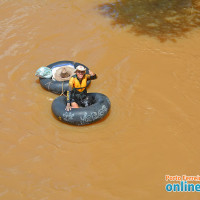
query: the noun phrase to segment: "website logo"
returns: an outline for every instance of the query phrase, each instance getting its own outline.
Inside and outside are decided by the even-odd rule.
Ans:
[[[200,177],[199,175],[195,176],[189,176],[185,175],[179,176],[177,175],[173,176],[169,175],[165,175],[165,180],[169,182],[171,182],[166,184],[165,189],[168,192],[200,192],[200,183],[195,183],[197,182],[200,182]],[[196,182],[194,183],[190,183],[192,182]]]

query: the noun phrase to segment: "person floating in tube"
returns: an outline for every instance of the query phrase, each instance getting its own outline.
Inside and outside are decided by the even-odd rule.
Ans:
[[[90,105],[92,100],[87,96],[87,90],[86,88],[87,84],[87,80],[93,80],[97,78],[96,74],[89,70],[89,74],[86,74],[86,68],[80,65],[78,67],[77,65],[75,72],[76,73],[74,76],[73,75],[69,81],[69,88],[67,92],[67,104],[65,110],[69,111],[72,108],[79,108],[79,106],[84,107]]]

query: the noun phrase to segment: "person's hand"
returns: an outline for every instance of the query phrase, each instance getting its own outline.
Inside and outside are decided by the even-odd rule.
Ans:
[[[89,69],[89,74],[92,76],[96,75],[94,74],[96,73],[94,73],[90,70]]]
[[[68,111],[72,109],[71,108],[70,103],[67,103],[67,105],[65,109],[66,110]]]

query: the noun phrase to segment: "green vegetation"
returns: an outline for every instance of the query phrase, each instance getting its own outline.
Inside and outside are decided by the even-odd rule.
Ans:
[[[113,20],[113,25],[127,26],[130,27],[130,31],[135,33],[138,35],[146,35],[157,38],[161,41],[171,40],[176,41],[176,38],[184,36],[186,32],[190,31],[194,28],[200,27],[200,2],[196,0],[134,0],[116,0],[116,2],[103,4],[98,7],[101,13],[112,18]]]

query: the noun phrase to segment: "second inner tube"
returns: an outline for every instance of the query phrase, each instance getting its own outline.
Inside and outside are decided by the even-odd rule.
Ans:
[[[110,101],[106,95],[99,93],[88,93],[87,95],[93,98],[94,102],[93,104],[87,107],[77,108],[73,108],[69,111],[64,110],[66,109],[67,100],[65,96],[60,96],[55,99],[52,104],[52,111],[57,118],[62,121],[69,124],[76,125],[81,126],[79,125],[84,125],[93,123],[105,117],[109,111],[111,106]]]
[[[53,93],[57,94],[66,93],[66,92],[68,89],[69,82],[68,80],[66,81],[60,82],[62,81],[55,81],[50,78],[39,78],[41,86],[45,89]],[[83,64],[71,61],[61,61],[50,64],[46,67],[49,67],[51,69],[55,67],[70,66],[75,69],[78,65],[81,65],[85,67],[86,68],[86,72],[87,74],[89,73],[89,69],[84,65]],[[87,82],[87,87],[88,87],[91,81],[89,79]]]

